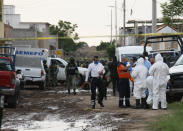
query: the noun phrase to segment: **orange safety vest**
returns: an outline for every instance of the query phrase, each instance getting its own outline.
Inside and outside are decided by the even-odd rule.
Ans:
[[[126,67],[124,65],[120,64],[117,68],[119,78],[127,78],[131,80],[132,82],[133,80],[133,79],[130,74],[130,71],[128,70],[123,69]]]

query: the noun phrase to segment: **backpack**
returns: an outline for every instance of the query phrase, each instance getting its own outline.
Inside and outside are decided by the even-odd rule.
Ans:
[[[77,66],[74,64],[69,64],[67,69],[67,73],[70,75],[75,75],[77,70]]]

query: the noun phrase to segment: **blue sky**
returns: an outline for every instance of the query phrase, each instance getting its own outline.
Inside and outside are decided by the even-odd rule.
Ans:
[[[85,36],[106,35],[110,35],[110,27],[106,25],[110,25],[110,13],[111,8],[107,6],[114,5],[115,0],[4,0],[4,4],[11,4],[16,6],[16,13],[21,15],[21,21],[28,22],[48,22],[52,24],[57,24],[58,20],[65,20],[73,23],[78,25],[77,33],[78,32],[80,36]],[[152,16],[152,0],[126,0],[127,8],[127,20],[133,20],[131,19],[142,20],[150,20]],[[118,6],[118,27],[123,26],[122,4],[123,0],[117,0]],[[94,39],[82,39],[79,41],[86,41],[90,45],[98,45],[102,41],[109,41],[111,38],[100,38]],[[168,0],[157,0],[158,13],[158,17],[161,17],[160,3],[167,1]],[[134,14],[130,14],[132,8]],[[113,28],[113,33],[115,32]],[[113,23],[114,25],[114,18]],[[114,8],[113,11],[114,14]]]

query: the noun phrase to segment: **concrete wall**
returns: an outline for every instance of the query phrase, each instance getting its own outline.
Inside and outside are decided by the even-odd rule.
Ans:
[[[13,37],[16,38],[33,38],[37,37],[37,32],[35,30],[25,29],[13,29],[12,34]],[[33,48],[38,48],[38,44],[37,40],[15,40],[17,41],[13,41],[13,44],[16,46],[31,46]]]
[[[3,0],[0,0],[0,38],[4,38],[4,17],[3,4]]]

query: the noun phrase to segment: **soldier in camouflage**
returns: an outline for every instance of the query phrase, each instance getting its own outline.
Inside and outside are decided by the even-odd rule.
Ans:
[[[49,76],[50,80],[49,79],[50,86],[54,86],[53,87],[57,86],[58,80],[57,82],[57,77],[58,71],[59,71],[55,60],[51,60],[51,64],[48,71]]]
[[[68,94],[70,94],[70,90],[72,87],[74,95],[76,95],[76,81],[78,74],[78,70],[77,66],[75,62],[75,59],[72,57],[71,57],[69,62],[67,66],[66,67],[65,74],[66,72],[66,78],[67,84]]]
[[[43,60],[43,63],[44,69],[46,73],[46,85],[48,88],[49,84],[49,77],[48,70],[49,70],[47,65],[47,61],[45,60]]]

